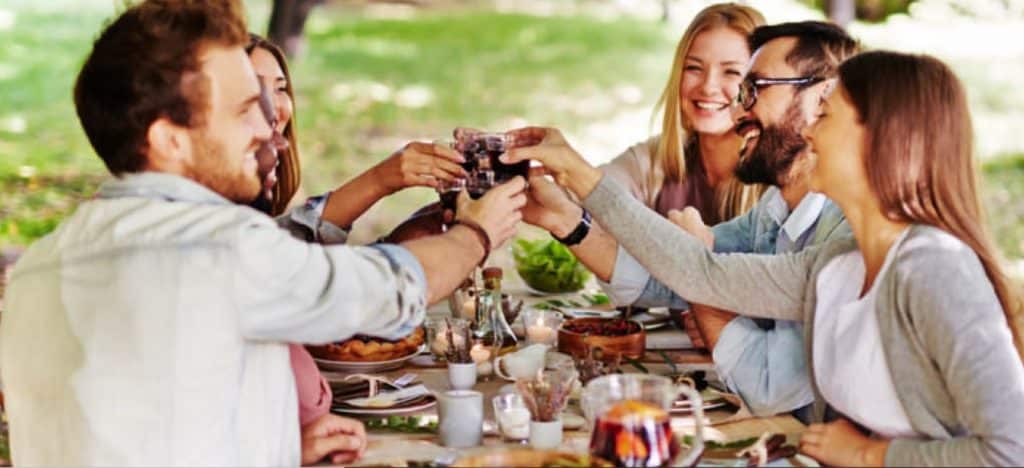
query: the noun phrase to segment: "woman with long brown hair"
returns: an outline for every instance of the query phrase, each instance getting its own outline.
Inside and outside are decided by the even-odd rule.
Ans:
[[[948,67],[932,57],[879,51],[862,54],[842,63],[834,90],[822,104],[819,119],[805,134],[816,159],[811,185],[841,206],[855,236],[790,255],[765,256],[711,253],[696,239],[639,204],[624,189],[592,167],[554,129],[530,128],[510,132],[521,143],[506,156],[509,162],[530,158],[542,162],[547,172],[582,199],[585,207],[654,275],[685,298],[754,316],[805,322],[808,362],[816,397],[815,420],[822,420],[826,402],[843,417],[826,424],[812,424],[801,438],[801,450],[829,465],[1024,465],[1024,367],[1021,354],[1019,297],[1002,271],[986,231],[976,188],[971,121],[963,86]]]
[[[258,35],[250,34],[250,43],[246,48],[266,98],[264,112],[275,132],[276,148],[261,148],[257,155],[264,186],[263,195],[253,203],[253,207],[277,217],[280,225],[299,237],[309,241],[330,244],[345,243],[351,223],[383,196],[411,186],[435,186],[438,180],[451,180],[465,175],[460,166],[461,156],[449,149],[422,143],[411,143],[377,165],[331,192],[308,200],[305,204],[287,211],[301,183],[299,148],[296,136],[295,101],[291,78],[284,55],[280,48]],[[317,368],[312,356],[301,344],[291,344],[289,349],[299,405],[299,414],[303,437],[302,460],[304,464],[315,463],[329,455],[334,464],[351,462],[359,457],[365,448],[365,432],[360,422],[330,414],[332,395],[330,387]]]

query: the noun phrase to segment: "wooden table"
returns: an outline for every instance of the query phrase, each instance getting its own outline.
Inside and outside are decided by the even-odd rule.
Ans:
[[[432,460],[449,455],[452,450],[439,445],[438,435],[426,434],[370,433],[369,446],[363,458],[354,466],[377,465],[392,465],[403,466],[406,460]],[[670,325],[648,333],[648,344],[657,343],[661,351],[649,350],[641,361],[652,373],[665,374],[670,369],[662,354],[668,355],[680,371],[705,370],[713,369],[711,357],[706,351],[686,348],[689,342],[684,333]],[[805,426],[793,417],[787,415],[764,418],[753,418],[705,427],[705,438],[723,442],[759,436],[766,432],[787,434],[790,443],[796,443]],[[427,354],[412,359],[405,368],[384,374],[390,378],[396,378],[408,372],[415,372],[426,387],[434,392],[449,389],[444,364],[435,361]],[[485,428],[494,426],[492,399],[507,382],[496,377],[492,380],[478,382],[474,389],[483,393],[484,402]],[[528,305],[553,297],[540,298],[528,295],[520,279],[506,266],[505,292],[523,300]],[[562,450],[580,453],[588,452],[589,434],[584,430],[564,431]],[[517,444],[507,444],[496,434],[486,433],[482,447],[456,450],[459,457],[504,446],[523,447]],[[673,428],[686,433],[692,433],[694,422],[692,417],[673,417]],[[446,302],[442,301],[428,310],[429,316],[448,316],[450,312]],[[323,372],[328,380],[341,379],[343,374]],[[719,410],[710,410],[708,416],[724,416],[730,413]],[[436,406],[421,413],[436,417]],[[683,343],[683,347],[674,347],[672,343]],[[578,409],[571,408],[566,411],[579,413]]]
[[[432,460],[447,455],[453,450],[440,446],[438,436],[431,434],[412,434],[370,433],[369,446],[364,456],[357,465],[393,465],[404,466],[405,460]],[[705,438],[722,442],[758,436],[765,432],[787,434],[791,442],[795,442],[804,429],[803,425],[792,416],[778,416],[766,418],[754,418],[705,428]],[[407,372],[416,372],[423,384],[433,391],[442,391],[448,388],[446,370],[439,368],[424,368],[408,366],[403,369],[385,374],[388,378],[395,378]],[[478,382],[474,389],[484,394],[485,427],[493,424],[494,419],[491,398],[498,393],[501,387],[509,382],[500,379]],[[588,450],[589,434],[584,431],[565,431],[561,449],[585,454]],[[504,442],[496,435],[486,435],[482,447],[456,450],[458,456],[470,455],[503,446],[515,446]],[[673,427],[684,432],[692,432],[693,417],[673,417]],[[341,374],[324,372],[329,381],[340,378]],[[436,406],[421,413],[436,416]]]
[[[684,365],[693,370],[704,370],[713,368],[712,358],[706,350],[694,349],[687,335],[669,322],[665,326],[647,331],[647,352],[640,362],[655,365],[666,363],[662,353],[679,365]],[[506,273],[506,286],[502,291],[525,303],[524,308],[539,302],[555,299],[585,302],[579,294],[552,295],[541,297],[531,295],[514,272],[511,277]],[[427,317],[439,318],[453,315],[447,301],[442,301],[428,308]],[[522,338],[522,325],[518,322],[511,324],[514,331]],[[423,367],[430,367],[430,360],[417,359],[416,364]],[[611,309],[610,304],[593,308]],[[597,292],[595,282],[591,287],[592,294]]]

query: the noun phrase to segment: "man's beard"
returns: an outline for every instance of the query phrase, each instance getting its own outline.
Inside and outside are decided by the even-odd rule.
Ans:
[[[786,177],[795,159],[807,146],[806,142],[801,135],[802,128],[800,110],[798,106],[794,103],[786,113],[781,123],[763,128],[756,145],[748,156],[740,158],[734,172],[738,180],[746,184],[767,184],[779,186],[784,185]]]
[[[228,164],[231,158],[223,142],[210,137],[206,130],[198,130],[190,134],[194,151],[194,164],[188,170],[187,176],[224,197],[236,203],[250,204],[261,192],[262,182],[256,173],[247,174],[239,170],[235,172],[231,168],[241,169],[242,164],[234,165]],[[254,139],[249,148],[257,143]]]

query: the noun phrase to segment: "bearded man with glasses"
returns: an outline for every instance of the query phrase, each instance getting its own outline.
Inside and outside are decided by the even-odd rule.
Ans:
[[[734,104],[735,131],[744,139],[735,173],[742,183],[762,183],[771,185],[754,208],[745,215],[710,229],[704,226],[696,212],[688,210],[674,217],[684,229],[712,238],[714,251],[747,252],[778,254],[796,252],[834,238],[851,234],[840,209],[822,195],[809,191],[809,177],[814,155],[809,153],[801,132],[816,119],[821,99],[832,89],[838,64],[859,51],[858,44],[839,27],[827,23],[808,21],[766,26],[756,29],[750,38],[751,49],[755,50]],[[808,422],[813,395],[804,350],[803,327],[801,323],[745,318],[730,312],[695,304],[686,318],[688,332],[693,338],[703,340],[711,352],[718,372],[730,390],[739,393],[755,415],[776,414],[791,411],[803,421]],[[637,302],[666,301],[676,303],[683,300],[650,277]]]

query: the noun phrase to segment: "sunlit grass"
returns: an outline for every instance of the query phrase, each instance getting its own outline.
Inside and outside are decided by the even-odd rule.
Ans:
[[[571,132],[598,123],[608,123],[625,111],[647,113],[666,77],[677,31],[657,22],[626,18],[610,21],[581,16],[533,16],[482,11],[429,11],[388,18],[363,14],[359,9],[318,8],[309,22],[307,54],[291,68],[298,95],[297,117],[306,193],[326,191],[371,166],[410,138],[443,139],[457,125],[499,129],[525,123],[555,125]],[[89,197],[106,174],[81,131],[70,100],[73,81],[93,39],[120,0],[11,0],[0,6],[0,117],[0,246],[27,244],[52,229],[81,199]],[[1011,119],[1024,116],[1024,88],[1013,84],[1024,69],[1019,61],[994,61],[981,57],[950,59],[968,88],[977,127],[982,127],[978,147],[985,160],[1023,138]],[[983,193],[993,229],[1006,255],[1024,257],[1024,164],[1021,156],[1005,156],[985,165]],[[374,239],[419,205],[436,198],[428,189],[408,190],[386,199],[357,225],[357,240]],[[247,1],[254,30],[263,31],[269,0]],[[605,148],[606,157],[624,148]]]

